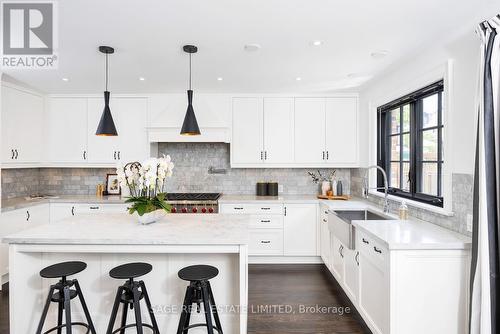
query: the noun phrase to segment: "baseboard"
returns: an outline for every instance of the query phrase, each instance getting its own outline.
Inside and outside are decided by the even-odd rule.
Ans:
[[[321,257],[317,256],[304,256],[300,257],[290,256],[249,256],[249,263],[252,264],[319,264],[323,263]]]

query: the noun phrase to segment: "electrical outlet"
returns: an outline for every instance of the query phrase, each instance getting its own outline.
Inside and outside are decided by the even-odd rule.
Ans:
[[[284,186],[280,184],[279,186],[278,184],[278,191],[279,193],[283,193],[284,189]]]
[[[467,214],[467,224],[466,226],[467,232],[472,232],[473,228],[473,216],[471,214]]]

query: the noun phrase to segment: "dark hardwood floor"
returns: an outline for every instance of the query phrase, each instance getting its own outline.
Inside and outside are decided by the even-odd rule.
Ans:
[[[249,265],[249,316],[248,333],[255,334],[293,334],[297,333],[306,334],[346,334],[370,333],[340,287],[323,265]],[[0,334],[9,334],[8,313],[8,286],[4,284],[4,288],[0,293]]]

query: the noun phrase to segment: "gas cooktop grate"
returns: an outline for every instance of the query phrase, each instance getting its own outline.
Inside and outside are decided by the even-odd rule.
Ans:
[[[189,201],[204,201],[209,200],[213,201],[218,200],[221,195],[220,193],[168,193],[167,196],[167,200],[172,201],[178,201],[182,200]]]

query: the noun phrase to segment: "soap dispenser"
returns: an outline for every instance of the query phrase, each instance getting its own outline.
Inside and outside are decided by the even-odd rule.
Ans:
[[[402,220],[408,220],[408,206],[407,206],[405,201],[402,201],[401,205],[400,206],[398,212],[399,210],[399,219]]]

